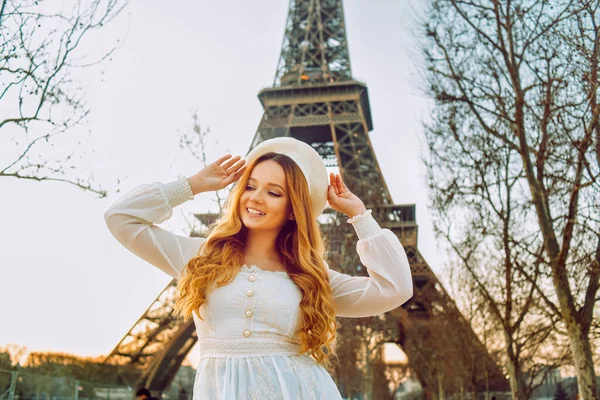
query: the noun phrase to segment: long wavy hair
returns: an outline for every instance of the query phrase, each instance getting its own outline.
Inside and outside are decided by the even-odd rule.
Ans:
[[[189,261],[178,284],[179,297],[174,308],[188,321],[194,312],[202,320],[200,307],[206,302],[209,289],[214,281],[218,287],[229,284],[244,263],[244,247],[247,229],[242,222],[239,210],[240,197],[246,189],[251,172],[256,165],[266,160],[274,160],[284,169],[290,201],[295,219],[288,221],[281,230],[276,240],[277,249],[282,257],[287,273],[302,292],[300,325],[296,333],[301,345],[301,353],[310,352],[319,364],[327,363],[328,355],[333,353],[330,345],[334,338],[336,329],[335,310],[324,259],[324,242],[312,208],[307,181],[297,164],[288,156],[277,153],[267,153],[256,160],[249,166],[231,192],[222,215],[200,248],[198,254]]]

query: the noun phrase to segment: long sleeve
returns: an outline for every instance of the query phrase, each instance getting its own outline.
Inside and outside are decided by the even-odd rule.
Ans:
[[[409,263],[403,247],[398,239],[390,230],[381,228],[373,218],[370,211],[349,220],[353,225],[359,238],[356,248],[362,264],[367,267],[369,277],[354,277],[329,269],[329,277],[333,298],[337,308],[337,316],[344,317],[363,317],[377,315],[395,309],[411,298],[413,294],[413,283]]]
[[[141,258],[160,269],[175,279],[179,279],[186,264],[197,252],[204,239],[181,236],[167,231],[155,225],[168,220],[172,215],[174,207],[194,198],[188,183],[184,178],[167,184],[156,183],[139,186],[127,193],[113,204],[104,215],[106,223],[111,233],[122,245]]]

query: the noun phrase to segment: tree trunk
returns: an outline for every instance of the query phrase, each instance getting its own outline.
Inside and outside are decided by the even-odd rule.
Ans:
[[[568,327],[568,331],[573,358],[577,372],[579,397],[580,400],[598,400],[599,396],[596,379],[590,342],[587,333],[583,332],[579,324],[574,324]]]
[[[508,357],[507,366],[512,397],[513,400],[527,400],[526,391],[526,385],[523,379],[523,373],[521,369],[520,356],[518,350],[513,346],[515,346],[513,338],[507,331],[504,332],[506,344],[506,354]]]
[[[507,367],[509,374],[509,380],[511,389],[512,399],[515,400],[527,400],[526,392],[525,394],[524,390],[525,386],[522,377],[522,373],[519,365],[515,360],[509,359],[508,362]]]
[[[437,372],[438,393],[438,399],[441,400],[445,400],[445,395],[443,385],[443,377],[440,371]]]
[[[581,400],[600,400],[596,380],[589,335],[589,327],[591,320],[581,320],[593,317],[582,315],[582,309],[577,311],[565,272],[564,263],[561,268],[553,266],[553,280],[562,314],[568,331],[568,336],[573,358],[577,373],[579,398]],[[592,273],[589,280],[596,279]],[[591,280],[588,285],[595,285]],[[587,330],[584,326],[588,326]]]

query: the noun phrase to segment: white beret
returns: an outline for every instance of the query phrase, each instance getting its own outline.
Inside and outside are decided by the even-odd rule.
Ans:
[[[328,185],[328,176],[325,164],[322,158],[314,148],[302,141],[289,137],[280,137],[267,140],[262,142],[251,150],[246,157],[246,163],[250,164],[263,155],[270,152],[282,154],[288,156],[296,163],[303,173],[307,181],[313,209],[316,218],[319,216],[325,208],[326,204]]]

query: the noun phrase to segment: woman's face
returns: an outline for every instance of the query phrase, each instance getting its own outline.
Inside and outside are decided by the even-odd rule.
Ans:
[[[242,222],[246,228],[250,230],[275,231],[279,232],[288,221],[292,210],[286,180],[285,173],[283,167],[273,160],[265,160],[256,165],[251,172],[247,185],[240,198],[239,203],[239,211]]]

